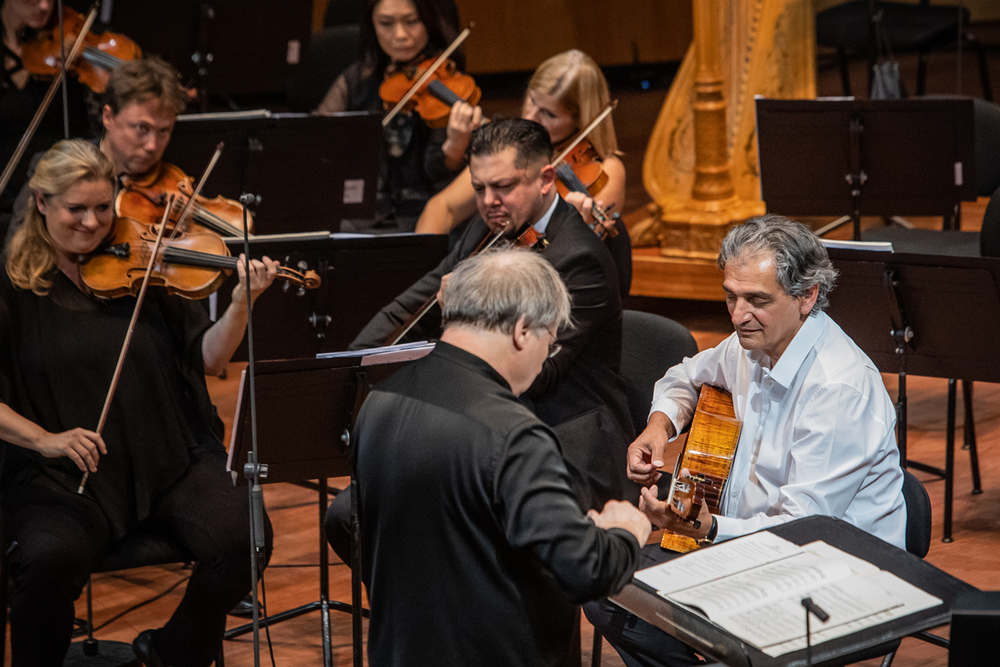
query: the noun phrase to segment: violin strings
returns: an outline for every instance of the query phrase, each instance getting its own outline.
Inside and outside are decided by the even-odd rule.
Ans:
[[[105,69],[112,70],[117,68],[123,61],[119,58],[111,54],[109,54],[95,47],[88,46],[84,48],[82,55],[84,59],[91,63],[99,66]]]

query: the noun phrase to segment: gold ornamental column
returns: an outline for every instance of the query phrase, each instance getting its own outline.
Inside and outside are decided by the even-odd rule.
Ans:
[[[646,217],[629,226],[634,246],[632,295],[722,300],[721,279],[715,263],[721,241],[730,226],[766,211],[760,195],[754,95],[780,99],[807,99],[815,97],[815,26],[811,0],[692,0],[694,41],[676,75],[648,142],[643,167],[643,183],[652,200]]]
[[[695,164],[694,179],[689,198],[682,209],[664,212],[659,236],[661,252],[664,256],[711,260],[716,258],[722,240],[731,224],[765,212],[761,201],[743,201],[735,194],[728,148],[726,80],[723,70],[720,46],[726,37],[718,19],[722,14],[722,0],[693,0],[694,50],[697,65],[691,106],[693,118]]]

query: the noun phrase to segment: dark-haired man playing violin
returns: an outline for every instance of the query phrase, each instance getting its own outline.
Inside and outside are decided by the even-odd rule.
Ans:
[[[551,146],[547,131],[538,123],[521,119],[509,119],[487,124],[473,132],[467,153],[479,214],[473,219],[455,249],[434,269],[377,314],[350,346],[356,350],[380,345],[428,299],[437,293],[445,277],[470,254],[490,231],[504,231],[505,237],[515,238],[530,226],[545,236],[541,255],[557,270],[570,291],[574,326],[560,333],[557,342],[562,351],[546,361],[540,374],[523,396],[539,417],[556,431],[581,509],[600,509],[608,499],[638,499],[624,473],[625,455],[633,434],[624,385],[618,374],[621,350],[621,305],[615,265],[606,247],[556,191]],[[348,553],[349,543],[341,521],[347,515],[346,498],[335,500],[328,518],[328,536],[342,558]],[[408,333],[404,341],[437,338],[441,333],[440,310],[436,307]]]

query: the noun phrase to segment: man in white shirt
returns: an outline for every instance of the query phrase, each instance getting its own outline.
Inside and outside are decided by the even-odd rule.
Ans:
[[[905,546],[905,510],[902,494],[902,474],[896,442],[894,408],[875,365],[824,312],[836,275],[824,248],[807,227],[778,216],[768,214],[733,229],[724,240],[718,262],[725,273],[724,287],[735,333],[720,344],[674,366],[655,386],[649,425],[629,447],[628,477],[644,485],[639,506],[656,526],[695,538],[704,544],[736,537],[805,516],[826,515],[840,518],[901,548]],[[705,503],[696,522],[685,523],[658,497],[655,482],[661,477],[667,443],[689,424],[702,384],[710,384],[732,392],[736,417],[744,423],[719,515],[711,515]],[[586,607],[588,617],[631,665],[685,665],[699,662],[692,651],[680,642],[605,602]],[[665,559],[659,545],[644,548],[645,567]]]

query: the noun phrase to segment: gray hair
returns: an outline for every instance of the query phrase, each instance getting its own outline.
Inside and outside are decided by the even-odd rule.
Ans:
[[[732,228],[723,241],[717,265],[724,270],[728,260],[740,260],[765,252],[770,253],[774,259],[776,281],[785,294],[794,297],[805,296],[814,286],[818,286],[818,295],[811,314],[823,311],[829,304],[828,296],[834,287],[838,272],[833,266],[824,247],[808,227],[779,215],[770,214],[748,219],[744,224]]]
[[[519,319],[524,316],[527,328],[534,331],[545,329],[556,330],[571,326],[571,303],[569,294],[558,273],[548,262],[535,253],[525,249],[508,249],[484,252],[461,263],[451,275],[443,293],[444,307],[442,321],[444,326],[461,325],[510,334]]]

